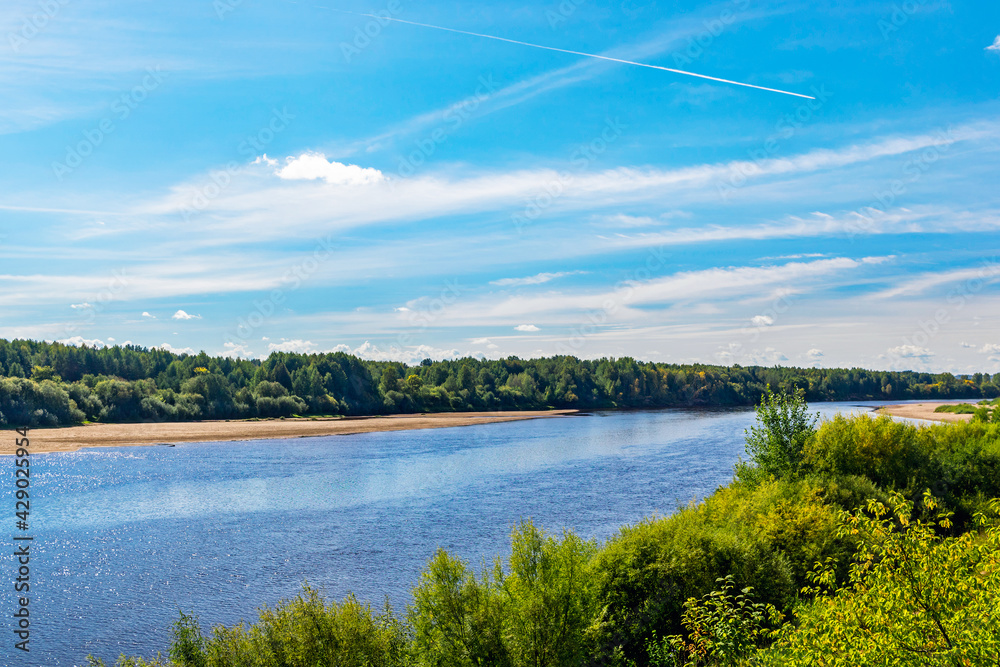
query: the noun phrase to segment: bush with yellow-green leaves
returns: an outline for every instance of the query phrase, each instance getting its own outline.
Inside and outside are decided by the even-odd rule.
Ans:
[[[865,509],[843,515],[841,533],[861,537],[851,568],[849,583],[830,593],[835,577],[829,568],[818,568],[813,577],[815,586],[804,592],[815,594],[813,601],[801,609],[797,624],[787,626],[776,643],[759,656],[764,665],[814,665],[828,667],[867,665],[918,666],[983,666],[1000,664],[1000,523],[997,519],[1000,501],[991,502],[991,512],[976,515],[977,529],[954,537],[941,537],[940,532],[950,528],[950,512],[940,511],[934,519],[914,518],[914,505],[896,494],[889,505],[872,500]],[[939,505],[929,493],[922,502],[926,512],[935,512]]]

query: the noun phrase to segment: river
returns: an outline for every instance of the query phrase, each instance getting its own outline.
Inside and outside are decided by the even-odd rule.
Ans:
[[[743,452],[743,431],[753,423],[753,410],[669,410],[617,412],[453,428],[279,440],[99,449],[32,457],[31,554],[31,654],[13,649],[13,583],[8,583],[2,596],[7,628],[0,649],[5,665],[82,666],[89,652],[113,662],[120,653],[150,656],[169,647],[170,627],[180,609],[198,616],[203,626],[256,620],[255,608],[295,595],[306,580],[337,600],[350,591],[380,607],[387,594],[396,612],[404,613],[411,589],[428,558],[439,546],[475,565],[508,552],[511,525],[527,517],[551,533],[570,528],[586,538],[606,540],[623,524],[673,512],[679,506],[703,497],[730,480],[734,463]],[[825,415],[867,408],[871,403],[820,403],[811,407]],[[16,565],[12,556],[3,559],[4,581],[12,582]],[[12,457],[0,462],[1,479],[13,480]],[[14,508],[8,492],[12,525]]]

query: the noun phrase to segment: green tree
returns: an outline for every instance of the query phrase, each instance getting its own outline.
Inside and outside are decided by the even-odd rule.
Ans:
[[[413,634],[412,652],[416,663],[422,667],[478,667],[482,666],[509,667],[514,663],[504,640],[504,622],[508,613],[507,602],[485,569],[479,581],[462,562],[439,549],[422,574],[413,594],[414,601],[409,613]]]
[[[786,392],[772,392],[769,388],[756,409],[756,423],[746,433],[746,451],[751,461],[737,463],[737,478],[754,483],[771,476],[782,477],[796,473],[802,461],[805,443],[813,433],[820,414],[809,415],[803,391],[799,390],[790,394]]]
[[[292,378],[284,362],[282,361],[275,366],[271,374],[271,380],[280,384],[288,390],[292,390]]]
[[[57,375],[51,366],[33,366],[31,379],[37,382],[48,380],[59,382],[61,378]]]
[[[596,550],[595,545],[565,531],[561,540],[546,535],[528,519],[515,528],[512,534],[512,551],[509,574],[505,576],[498,570],[500,586],[510,602],[509,619],[510,652],[515,656],[515,664],[525,667],[549,667],[579,665],[584,657],[584,630],[592,619],[594,594],[587,566]]]
[[[457,377],[457,381],[459,388],[473,391],[475,387],[475,378],[471,369],[468,364],[463,364],[460,369]]]
[[[415,374],[410,374],[406,379],[405,383],[407,390],[412,393],[418,393],[423,385],[423,381],[419,376]]]
[[[293,393],[301,397],[311,397],[320,396],[326,393],[324,388],[323,379],[314,365],[311,365],[298,369],[293,375]]]
[[[391,391],[397,391],[400,378],[398,370],[394,364],[390,364],[383,369],[381,375],[379,383],[379,389],[382,394],[386,395]]]

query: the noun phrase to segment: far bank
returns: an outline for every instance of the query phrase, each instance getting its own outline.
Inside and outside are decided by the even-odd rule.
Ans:
[[[232,441],[357,434],[373,432],[452,427],[542,418],[564,417],[576,414],[578,410],[540,410],[531,411],[474,412],[419,414],[342,418],[298,418],[263,420],[232,420],[115,424],[94,424],[57,428],[37,428],[29,431],[32,453],[69,452],[91,447],[143,446],[189,442]],[[12,455],[15,451],[15,431],[0,431],[5,436],[0,444],[0,455]]]

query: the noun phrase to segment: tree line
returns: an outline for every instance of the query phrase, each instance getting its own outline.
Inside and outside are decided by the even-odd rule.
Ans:
[[[366,360],[344,353],[307,354],[275,352],[264,360],[177,354],[133,345],[99,348],[33,341],[0,339],[0,425],[51,426],[93,421],[108,422],[167,421],[320,415],[352,415],[485,410],[636,408],[754,405],[769,386],[780,391],[802,391],[808,400],[883,400],[1000,397],[1000,374],[956,375],[872,370],[653,363],[625,357],[587,360],[566,356],[524,360],[514,357],[492,360],[472,358],[442,361],[426,359],[417,365]]]

